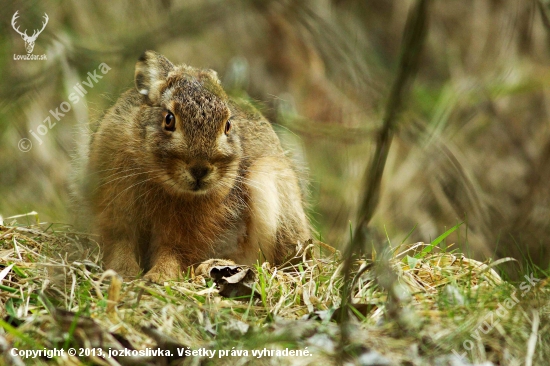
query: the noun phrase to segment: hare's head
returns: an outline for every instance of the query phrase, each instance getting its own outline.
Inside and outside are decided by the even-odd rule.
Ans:
[[[238,122],[236,117],[231,115],[227,96],[223,90],[215,72],[211,70],[202,70],[183,65],[175,66],[163,56],[151,51],[146,51],[136,64],[135,81],[137,90],[143,97],[143,103],[137,120],[142,148],[147,152],[143,165],[148,167],[155,180],[160,181],[169,192],[176,194],[226,194],[234,185],[242,152],[238,133]]]

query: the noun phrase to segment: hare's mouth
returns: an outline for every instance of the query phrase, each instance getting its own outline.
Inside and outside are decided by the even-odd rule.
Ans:
[[[164,182],[165,188],[166,189],[173,194],[180,196],[190,195],[193,196],[205,195],[213,191],[212,187],[215,185],[213,184],[200,181],[198,182],[196,181],[194,182],[187,179],[182,179],[179,177],[174,177],[169,180]]]
[[[199,181],[195,181],[191,188],[191,191],[194,193],[206,193],[209,189],[211,186],[210,184],[203,182],[205,181],[197,180]]]
[[[180,183],[177,186],[177,190],[181,192],[194,195],[198,195],[205,194],[211,191],[211,188],[215,185],[209,180],[195,179],[191,179],[187,176],[181,176],[174,179]]]

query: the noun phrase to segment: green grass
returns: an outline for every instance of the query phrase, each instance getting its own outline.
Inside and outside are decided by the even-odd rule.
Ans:
[[[389,263],[361,259],[355,263],[353,277],[357,277],[351,310],[350,343],[342,350],[337,349],[340,331],[334,312],[339,311],[342,261],[339,252],[313,258],[283,271],[265,263],[257,266],[254,287],[260,294],[259,300],[249,296],[239,299],[229,299],[220,296],[212,280],[189,271],[181,281],[153,284],[139,280],[123,283],[113,272],[100,270],[98,248],[91,239],[59,227],[44,235],[47,224],[30,226],[0,226],[0,271],[13,264],[2,281],[0,289],[0,342],[21,350],[88,348],[106,352],[126,347],[138,350],[162,348],[177,354],[177,350],[216,351],[214,358],[199,355],[167,360],[181,364],[291,364],[303,365],[336,364],[345,357],[352,361],[362,357],[381,357],[391,364],[426,365],[457,357],[454,352],[473,362],[489,361],[502,364],[543,364],[550,356],[550,307],[550,288],[547,278],[540,277],[533,288],[525,278],[516,284],[503,281],[495,270],[496,266],[471,260],[456,252],[442,251],[438,246],[459,224],[448,230],[429,244],[401,245],[395,249]],[[57,357],[57,362],[79,364],[109,364],[96,355],[79,357]],[[257,351],[269,352],[279,350],[308,351],[312,356],[258,357]],[[385,271],[394,271],[398,280],[389,286],[381,286]],[[75,241],[82,243],[83,254],[71,257],[64,254],[74,252]],[[26,358],[24,362],[30,364],[47,364],[48,358]],[[518,299],[510,309],[503,310],[502,305],[514,298]],[[145,363],[151,361],[143,356],[131,361]],[[126,360],[110,358],[111,364],[130,362]],[[11,352],[4,352],[4,363]],[[391,288],[392,297],[383,288]],[[157,358],[153,364],[162,364]]]

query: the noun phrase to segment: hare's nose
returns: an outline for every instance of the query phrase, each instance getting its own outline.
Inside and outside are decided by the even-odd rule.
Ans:
[[[209,174],[211,170],[209,167],[201,165],[197,165],[199,166],[194,166],[190,168],[190,172],[193,177],[196,181],[199,181]]]

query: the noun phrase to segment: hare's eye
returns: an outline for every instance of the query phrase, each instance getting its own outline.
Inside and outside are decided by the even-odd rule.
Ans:
[[[231,122],[229,119],[226,123],[224,132],[227,136],[231,128]]]
[[[163,124],[164,129],[168,131],[174,131],[175,129],[175,124],[176,120],[174,115],[170,112],[165,112],[165,114]]]

